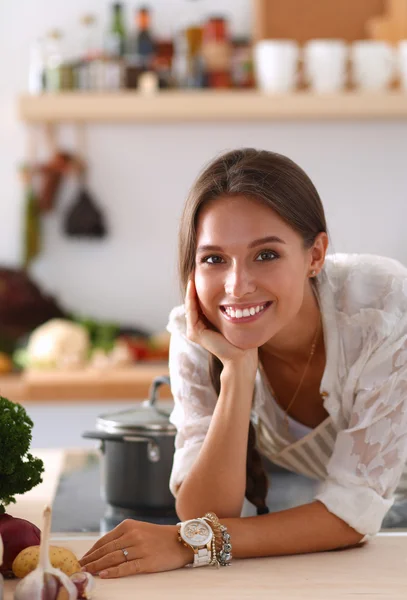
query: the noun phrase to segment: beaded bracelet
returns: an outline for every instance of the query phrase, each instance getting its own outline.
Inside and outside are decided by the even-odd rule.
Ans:
[[[220,536],[221,546],[219,550],[216,555],[217,561],[220,566],[230,566],[232,558],[232,549],[231,538],[226,527],[220,523],[218,518],[215,513],[211,512],[210,513],[206,513],[204,519],[210,523],[213,527],[215,538],[217,533],[219,538]]]

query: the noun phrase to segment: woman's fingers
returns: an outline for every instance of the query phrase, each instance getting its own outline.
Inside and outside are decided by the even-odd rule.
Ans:
[[[94,562],[105,556],[105,555],[113,553],[117,551],[121,552],[124,547],[123,543],[125,542],[121,543],[122,538],[118,538],[114,540],[103,545],[98,548],[94,548],[89,551],[84,555],[80,561],[81,566],[85,566],[92,562]]]
[[[195,285],[193,280],[191,277],[188,282],[187,287],[185,301],[185,306],[187,329],[187,335],[190,340],[195,341],[199,333],[200,317]]]
[[[136,558],[136,559],[122,563],[116,566],[104,570],[99,573],[99,576],[103,578],[116,578],[139,574],[146,572],[144,567],[145,561],[143,558]]]
[[[121,523],[111,531],[99,539],[85,554],[82,558],[80,562],[91,553],[100,548],[104,546],[108,543],[118,539],[124,535],[128,530],[128,525],[126,521],[124,521]]]
[[[81,559],[80,563],[86,571],[92,574],[99,573],[104,570],[108,570],[124,563],[132,562],[140,557],[140,553],[139,544],[135,543],[134,535],[125,535],[106,544],[89,553]]]
[[[92,574],[96,574],[104,570],[118,565],[125,561],[126,561],[126,557],[121,550],[116,550],[112,552],[107,554],[96,560],[90,561],[83,566],[82,570]]]

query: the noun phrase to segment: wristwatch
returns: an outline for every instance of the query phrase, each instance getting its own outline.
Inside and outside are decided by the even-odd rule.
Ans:
[[[209,524],[201,518],[197,518],[176,524],[179,526],[178,537],[179,541],[194,551],[194,562],[187,566],[197,567],[210,565],[212,562],[212,545],[213,531]]]

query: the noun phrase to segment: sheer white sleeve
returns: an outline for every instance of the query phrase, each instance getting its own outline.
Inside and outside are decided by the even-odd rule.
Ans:
[[[407,459],[407,335],[401,335],[391,346],[387,344],[375,352],[367,362],[357,382],[354,403],[348,427],[338,433],[333,453],[327,467],[328,476],[316,498],[326,505],[329,511],[337,515],[360,533],[373,535],[379,531],[383,518],[393,503],[395,490],[399,481]]]
[[[209,353],[203,348],[187,339],[185,332],[185,317],[183,311],[180,307],[171,312],[168,328],[171,334],[169,366],[171,382],[171,389],[175,405],[170,420],[177,428],[177,434],[175,440],[175,450],[170,483],[171,491],[175,497],[179,487],[188,473],[198,455],[210,424],[217,400],[217,396],[210,380],[209,369]]]

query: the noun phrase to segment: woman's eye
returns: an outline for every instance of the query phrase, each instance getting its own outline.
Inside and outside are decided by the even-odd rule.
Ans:
[[[220,264],[224,262],[223,258],[219,256],[215,255],[209,255],[211,256],[204,257],[201,262],[209,264]]]
[[[258,261],[269,261],[278,258],[278,256],[276,252],[269,250],[265,250],[261,252],[260,252],[256,259]]]

